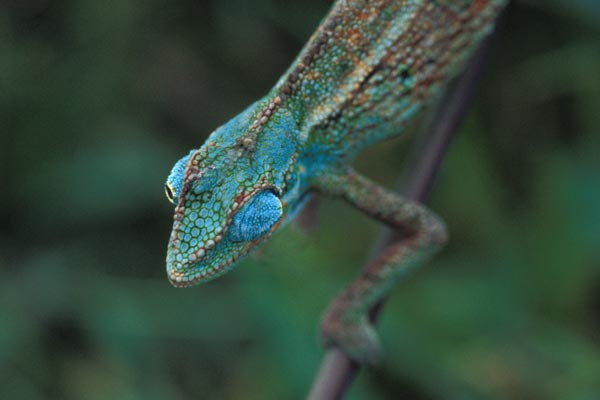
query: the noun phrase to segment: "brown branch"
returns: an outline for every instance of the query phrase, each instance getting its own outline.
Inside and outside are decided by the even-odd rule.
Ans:
[[[425,145],[419,148],[420,153],[408,178],[408,184],[405,194],[408,198],[424,203],[428,198],[436,176],[450,142],[464,117],[482,72],[492,38],[488,37],[482,44],[470,61],[464,72],[457,80],[447,93],[427,130],[429,132]],[[335,348],[330,348],[326,352],[312,386],[309,396],[309,400],[341,399],[360,367],[349,359],[339,350]],[[369,313],[370,319],[375,323],[384,305],[385,300],[373,306]],[[389,243],[394,240],[394,233],[389,233],[381,243]],[[381,250],[381,246],[377,245],[376,249]]]

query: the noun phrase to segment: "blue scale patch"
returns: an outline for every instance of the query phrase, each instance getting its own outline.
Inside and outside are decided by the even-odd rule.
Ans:
[[[238,213],[234,215],[231,225],[228,231],[228,237],[233,242],[243,242],[256,240],[264,235],[278,222],[281,217],[283,212],[281,202],[275,194],[269,191],[264,191],[259,193],[246,203]]]

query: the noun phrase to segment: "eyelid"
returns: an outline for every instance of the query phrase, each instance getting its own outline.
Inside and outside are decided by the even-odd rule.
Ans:
[[[174,204],[174,193],[172,189],[169,184],[166,184],[165,187],[165,192],[167,197],[170,202]]]

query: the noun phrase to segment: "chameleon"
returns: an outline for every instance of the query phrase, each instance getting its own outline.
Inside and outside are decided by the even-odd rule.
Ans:
[[[447,84],[458,75],[481,41],[493,31],[496,19],[508,0],[337,0],[294,62],[268,93],[212,133],[200,148],[194,149],[175,163],[165,183],[166,196],[175,205],[174,220],[167,251],[166,268],[168,279],[176,287],[186,287],[211,280],[231,270],[238,262],[297,216],[312,196],[327,195],[342,199],[363,213],[404,234],[384,250],[382,256],[344,290],[328,308],[321,322],[321,332],[325,346],[337,346],[355,362],[374,365],[381,356],[376,332],[366,316],[369,308],[385,297],[409,270],[427,260],[446,243],[448,235],[443,221],[426,207],[380,186],[353,169],[351,163],[362,150],[375,143],[401,135],[409,124],[440,96]]]

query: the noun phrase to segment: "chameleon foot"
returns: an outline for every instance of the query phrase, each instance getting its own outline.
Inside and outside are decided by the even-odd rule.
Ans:
[[[337,347],[351,359],[358,363],[366,365],[375,365],[379,363],[381,359],[381,352],[378,338],[373,326],[364,315],[357,318],[348,318],[334,312],[327,312],[321,322],[321,334],[322,342],[325,347]]]

